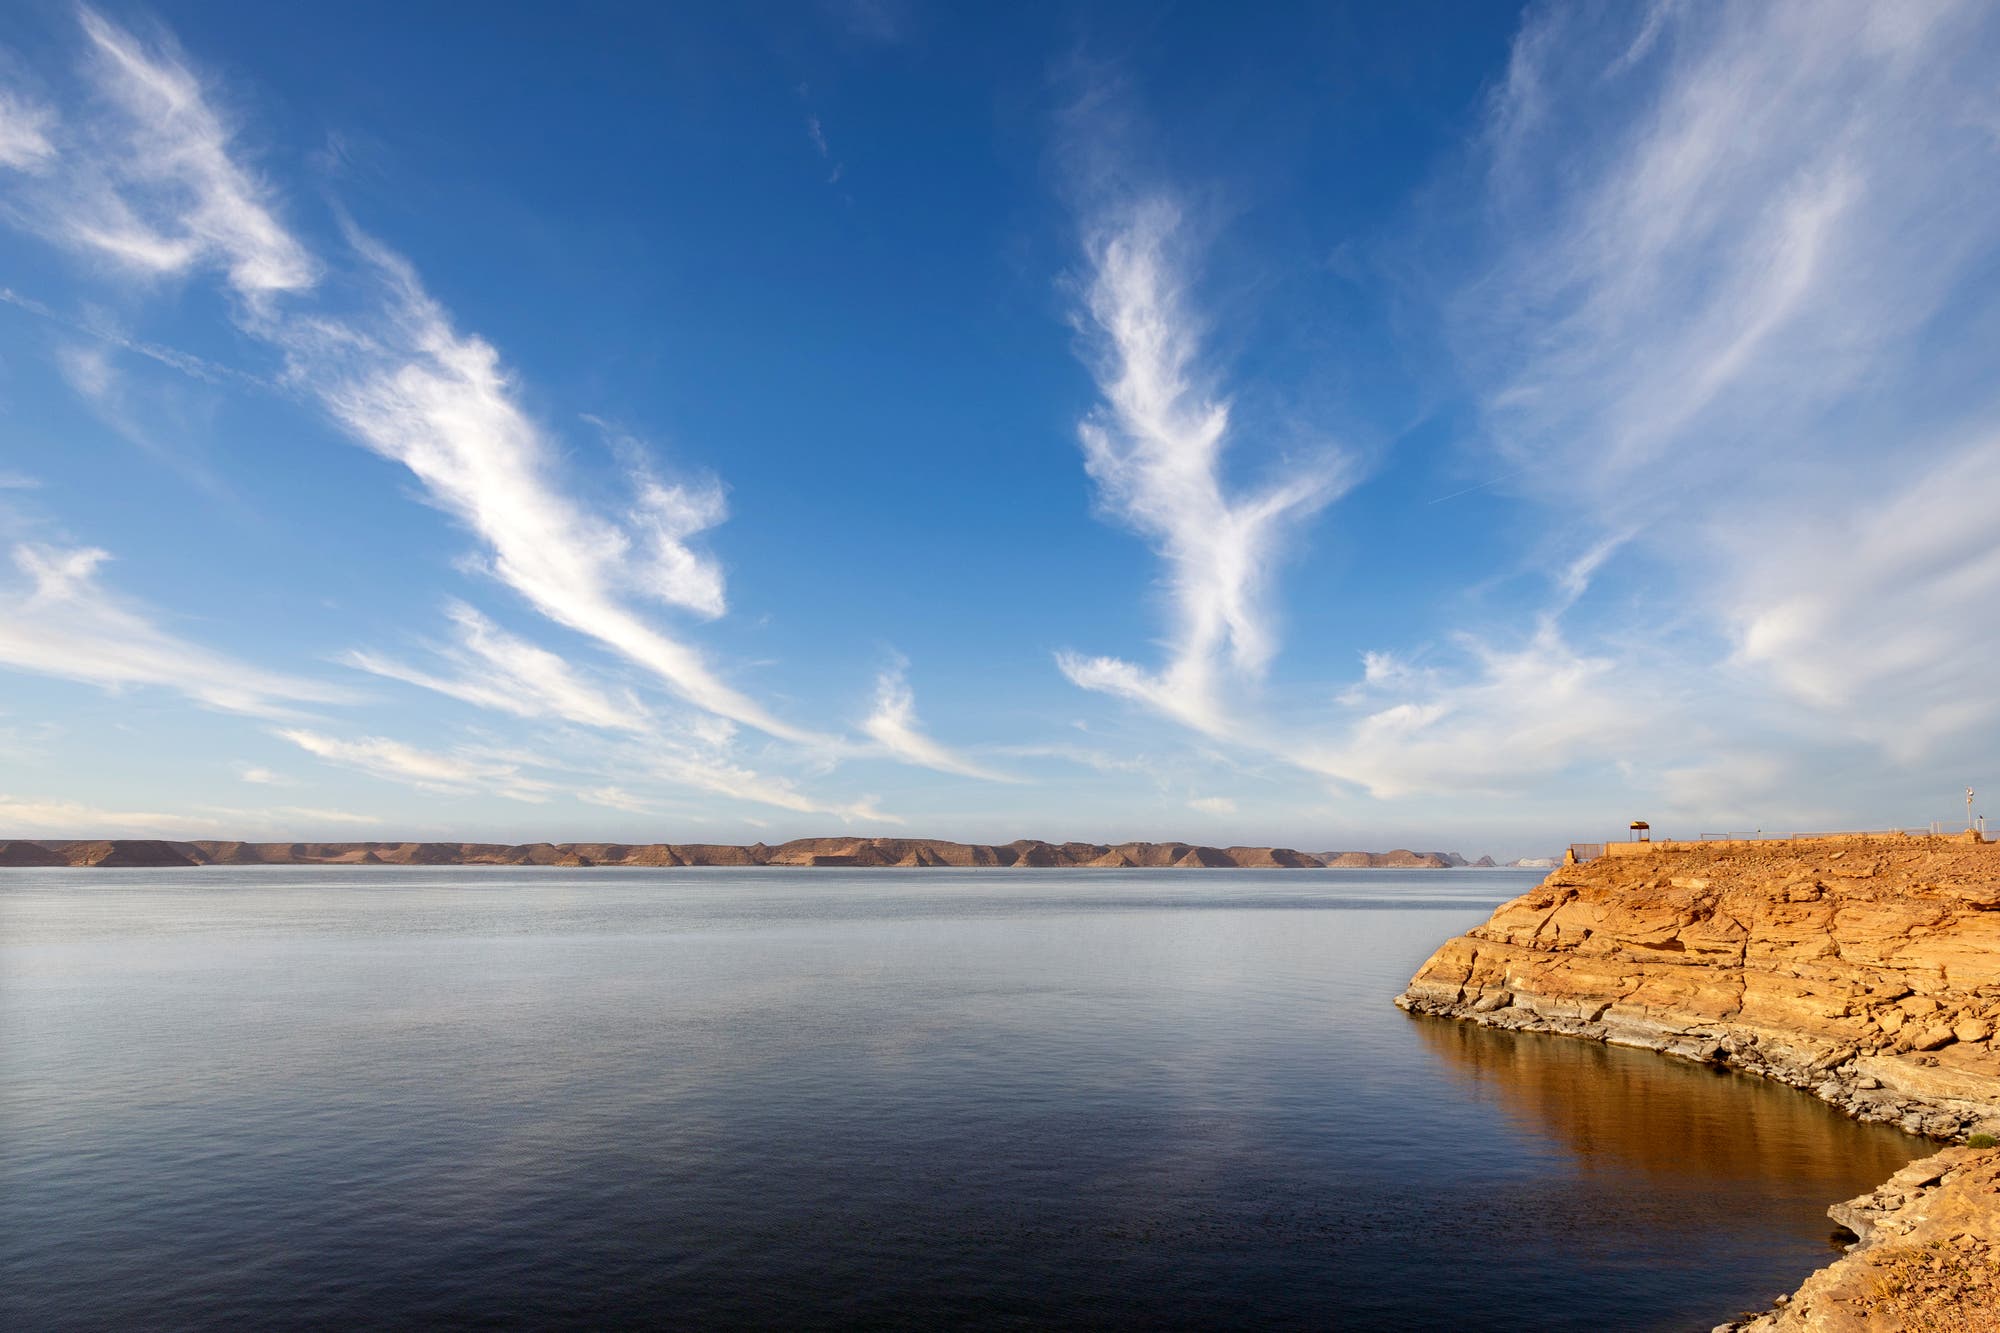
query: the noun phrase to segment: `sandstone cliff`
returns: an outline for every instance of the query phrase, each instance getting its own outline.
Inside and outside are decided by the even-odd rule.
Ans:
[[[1991,1039],[2000,1016],[2000,846],[1949,839],[1856,837],[1764,843],[1655,844],[1652,851],[1559,868],[1536,889],[1500,907],[1486,924],[1443,945],[1419,971],[1398,1004],[1413,1011],[1456,1016],[1496,1026],[1559,1031],[1739,1066],[1810,1089],[1864,1119],[1894,1119],[1912,1131],[1953,1138],[1976,1127],[2000,1130],[2000,1062]]]
[[[2000,1333],[2000,1150],[1955,1147],[1906,1166],[1874,1192],[1832,1207],[1829,1215],[1859,1236],[1848,1256],[1819,1271],[1767,1313],[1717,1327],[1716,1333],[1902,1333],[1924,1329],[1952,1333]]]
[[[1805,1088],[1853,1115],[1944,1140],[2000,1131],[2000,847],[1971,838],[1860,837],[1624,847],[1588,864],[1559,867],[1534,890],[1499,907],[1485,925],[1447,942],[1424,964],[1397,1003],[1411,1012],[1462,1019],[1493,1027],[1557,1032],[1737,1067]],[[2000,1153],[1954,1148],[1902,1171],[1875,1194],[1830,1210],[1861,1238],[1851,1256],[1816,1275],[1772,1312],[1731,1328],[1785,1330],[2000,1329]]]
[[[1334,853],[1324,857],[1287,848],[1249,847],[1218,848],[1175,842],[1106,845],[1026,839],[999,845],[969,844],[930,839],[836,837],[797,839],[778,845],[564,843],[499,844],[430,842],[280,843],[136,840],[0,841],[0,866],[49,866],[160,867],[211,865],[492,865],[685,867],[690,866],[1234,868],[1318,869],[1333,866],[1432,868],[1468,864],[1456,853]]]

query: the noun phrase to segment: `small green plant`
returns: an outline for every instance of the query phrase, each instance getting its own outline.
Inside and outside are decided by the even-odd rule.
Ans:
[[[1996,1146],[1996,1137],[1992,1134],[1983,1132],[1971,1134],[1967,1140],[1967,1146],[1974,1148],[1991,1148]]]

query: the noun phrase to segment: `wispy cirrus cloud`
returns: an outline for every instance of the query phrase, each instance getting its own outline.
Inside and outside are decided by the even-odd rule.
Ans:
[[[64,379],[78,394],[91,401],[102,404],[110,397],[116,386],[116,377],[106,349],[101,345],[78,346],[70,345],[57,348],[56,356],[57,366]]]
[[[629,783],[642,779],[805,814],[826,814],[851,823],[901,825],[904,820],[881,809],[874,796],[864,795],[850,799],[831,798],[803,790],[793,781],[738,764],[716,748],[685,739],[626,744],[607,773]]]
[[[1964,610],[2000,602],[2000,526],[1991,521],[2000,403],[1986,360],[2000,323],[1987,294],[2000,240],[1999,15],[1969,0],[1897,7],[1781,2],[1713,14],[1664,0],[1623,10],[1554,4],[1531,7],[1485,117],[1464,192],[1433,191],[1420,211],[1428,227],[1439,197],[1477,201],[1458,234],[1426,233],[1425,269],[1464,279],[1438,310],[1484,415],[1480,443],[1498,455],[1483,489],[1535,507],[1551,520],[1524,565],[1547,574],[1546,595],[1472,623],[1440,645],[1373,654],[1363,678],[1324,707],[1299,710],[1241,696],[1277,643],[1258,605],[1269,589],[1270,543],[1331,495],[1307,483],[1238,502],[1216,479],[1228,418],[1200,364],[1174,226],[1126,203],[1091,235],[1087,308],[1105,405],[1085,427],[1086,461],[1106,510],[1155,542],[1177,617],[1163,668],[1066,653],[1061,665],[1078,683],[1131,698],[1201,734],[1393,800],[1440,790],[1497,796],[1560,775],[1591,774],[1683,803],[1701,752],[1730,741],[1740,776],[1797,771],[1751,749],[1753,735],[1796,760],[1863,739],[1898,765],[1990,752],[2000,703],[1979,676],[2000,653],[2000,618]],[[1096,138],[1091,177],[1129,183]]]
[[[28,838],[82,838],[112,836],[125,837],[148,834],[170,837],[197,837],[215,834],[224,827],[216,815],[105,808],[74,801],[0,794],[0,836]]]
[[[1680,702],[1649,676],[1652,689],[1641,690],[1629,664],[1576,649],[1549,615],[1520,643],[1462,634],[1448,666],[1421,668],[1385,652],[1368,655],[1362,680],[1341,695],[1344,728],[1327,727],[1324,741],[1303,740],[1291,754],[1295,762],[1387,800],[1435,792],[1499,794],[1583,760],[1605,761],[1629,748],[1658,742]]]
[[[566,472],[562,442],[523,408],[515,378],[492,343],[459,328],[402,257],[348,225],[348,248],[361,262],[358,281],[337,284],[344,306],[325,290],[326,263],[279,221],[275,193],[238,160],[231,128],[168,39],[145,42],[89,11],[82,12],[97,105],[64,129],[52,148],[61,169],[41,173],[27,202],[34,227],[60,243],[144,276],[216,272],[239,297],[238,325],[283,356],[282,386],[316,403],[356,442],[409,470],[427,500],[480,539],[480,567],[546,617],[635,665],[703,716],[660,726],[632,696],[591,685],[563,659],[466,611],[453,613],[458,642],[445,651],[449,672],[416,667],[379,653],[357,653],[350,664],[520,717],[541,717],[667,739],[649,769],[656,779],[792,808],[883,819],[870,800],[825,802],[734,761],[725,750],[738,725],[797,746],[818,763],[861,751],[851,742],[784,719],[725,680],[702,651],[647,612],[650,605],[711,619],[728,609],[722,566],[701,539],[728,515],[723,489],[717,481],[664,481],[636,441],[619,441],[630,484],[622,505],[592,504]],[[432,761],[398,741],[363,747],[319,735],[323,756],[407,778],[492,782],[499,776]]]
[[[51,113],[43,113],[32,140],[13,133],[43,165],[58,163],[65,169],[40,171],[22,196],[27,223],[57,244],[105,258],[136,273],[176,277],[206,266],[222,270],[231,289],[256,306],[277,294],[307,290],[318,280],[318,264],[271,215],[269,187],[240,165],[230,153],[231,135],[196,79],[177,58],[150,53],[131,33],[84,7],[77,12],[89,47],[92,82],[114,115],[60,125]]]
[[[907,663],[900,659],[878,676],[875,709],[863,724],[863,730],[891,755],[912,764],[940,772],[988,781],[1015,782],[1022,780],[977,763],[926,734],[916,714],[914,695],[906,679]]]
[[[579,801],[632,814],[657,815],[663,812],[660,804],[615,785],[606,785],[598,787],[579,789],[575,794]]]
[[[337,809],[288,805],[256,808],[204,806],[188,811],[162,811],[109,808],[71,800],[0,795],[0,837],[63,839],[148,835],[179,839],[256,836],[297,837],[303,829],[371,827],[386,822],[378,815]]]
[[[631,694],[615,695],[587,682],[562,656],[505,631],[469,605],[455,601],[446,608],[446,615],[457,631],[459,641],[438,651],[455,669],[452,675],[438,675],[368,651],[352,651],[340,659],[355,668],[424,688],[482,707],[524,718],[548,718],[617,731],[648,731],[653,721],[647,709]]]
[[[37,170],[57,154],[49,137],[56,120],[54,113],[4,88],[0,88],[0,167],[29,173]]]
[[[597,640],[646,669],[694,705],[783,739],[812,745],[832,739],[782,720],[722,679],[698,650],[647,619],[629,599],[647,600],[714,617],[725,608],[720,567],[693,540],[724,516],[719,490],[664,485],[643,471],[635,476],[636,497],[624,521],[590,510],[562,484],[558,446],[518,404],[513,379],[490,342],[458,330],[406,261],[355,230],[348,235],[374,283],[374,303],[346,314],[291,312],[277,298],[311,290],[324,264],[277,219],[271,191],[235,158],[232,132],[174,50],[146,44],[87,9],[80,16],[94,56],[88,73],[111,113],[92,122],[69,174],[55,174],[29,205],[39,229],[62,244],[160,275],[215,268],[244,300],[243,326],[284,354],[289,384],[314,398],[357,442],[411,470],[429,500],[484,540],[488,571],[553,621]]]
[[[831,738],[782,720],[719,677],[696,648],[661,629],[627,600],[635,596],[712,615],[722,611],[721,577],[713,561],[689,543],[701,525],[721,517],[717,500],[642,479],[631,529],[583,507],[557,483],[556,453],[544,431],[521,410],[496,350],[482,339],[458,333],[403,260],[356,235],[356,249],[370,260],[386,296],[382,313],[367,326],[304,320],[277,332],[297,382],[320,399],[354,439],[406,467],[423,483],[427,498],[479,535],[488,546],[488,571],[555,623],[595,639],[651,673],[693,705],[776,737],[805,744],[831,744]]]
[[[449,751],[429,750],[385,737],[367,736],[347,739],[304,728],[277,728],[271,733],[328,762],[435,793],[450,794],[485,792],[524,802],[545,803],[556,789],[555,783],[525,773],[520,762],[467,749]]]
[[[1231,431],[1229,402],[1214,395],[1199,360],[1201,325],[1188,303],[1186,258],[1178,252],[1180,215],[1171,202],[1157,198],[1119,205],[1091,228],[1085,242],[1091,270],[1086,297],[1093,370],[1105,401],[1077,429],[1102,511],[1149,539],[1162,560],[1173,622],[1169,661],[1156,671],[1116,658],[1065,651],[1057,659],[1066,676],[1082,687],[1127,696],[1209,735],[1238,731],[1228,697],[1234,685],[1257,679],[1277,649],[1270,585],[1274,567],[1297,526],[1340,494],[1347,484],[1347,467],[1331,450],[1280,465],[1275,479],[1248,491],[1230,484],[1223,462]]]
[[[1512,73],[1490,111],[1484,232],[1499,243],[1452,310],[1471,375],[1484,394],[1491,439],[1518,477],[1507,489],[1558,508],[1586,541],[1610,531],[1673,574],[1677,620],[1705,622],[1718,646],[1681,662],[1682,671],[1739,670],[1768,687],[1759,716],[1796,704],[1816,733],[1867,739],[1899,763],[1994,732],[2000,703],[1978,680],[2000,649],[2000,618],[1963,610],[2000,601],[2000,532],[1989,500],[2000,477],[2000,397],[1990,377],[1991,265],[2000,251],[1999,18],[1990,6],[1954,0],[1904,6],[1786,1],[1709,13],[1666,2],[1606,15],[1553,5],[1534,10],[1516,43]]]
[[[356,696],[335,686],[264,670],[201,646],[161,628],[147,612],[106,588],[98,576],[110,553],[94,547],[67,548],[23,542],[11,550],[17,578],[0,586],[0,665],[114,689],[150,686],[174,691],[211,709],[274,718],[296,714],[298,704],[351,702]]]
[[[267,820],[273,817],[285,821],[285,828],[296,830],[299,825],[374,826],[386,823],[384,816],[324,807],[280,806],[261,812]]]

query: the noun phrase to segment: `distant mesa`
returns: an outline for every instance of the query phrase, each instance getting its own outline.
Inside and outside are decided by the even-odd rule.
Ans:
[[[66,859],[65,863],[74,866],[115,868],[142,867],[186,867],[205,863],[207,858],[192,851],[187,845],[155,840],[95,840],[74,843],[50,845],[52,850],[60,850]]]
[[[1396,868],[1400,869],[1461,867],[1470,864],[1457,852],[1417,852],[1406,849],[1396,849],[1383,853],[1352,851],[1319,853],[1318,857],[1323,865],[1339,868]],[[1491,858],[1482,858],[1483,864],[1492,866]]]
[[[62,853],[34,842],[22,841],[0,842],[0,867],[60,867],[72,864],[68,857]]]
[[[1436,869],[1495,865],[1489,856],[1470,863],[1457,852],[1304,852],[1284,847],[1215,847],[1178,842],[1101,844],[1023,839],[1004,844],[969,844],[930,839],[834,837],[797,839],[776,846],[707,844],[365,842],[343,843],[137,840],[133,839],[0,841],[0,867],[163,867],[289,865],[627,867],[1097,868],[1108,869],[1303,869],[1342,868]]]

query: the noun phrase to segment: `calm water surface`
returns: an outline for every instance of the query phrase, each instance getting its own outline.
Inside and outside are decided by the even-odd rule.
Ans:
[[[0,872],[0,1324],[10,1328],[313,1325],[1199,1326],[1224,1323],[1356,1329],[1701,1329],[1789,1288],[1832,1255],[1826,1204],[1873,1186],[1925,1146],[1894,1131],[1850,1123],[1804,1094],[1642,1053],[1410,1018],[1389,1003],[1429,950],[1535,880],[1519,872],[678,871],[287,868],[190,871]]]

